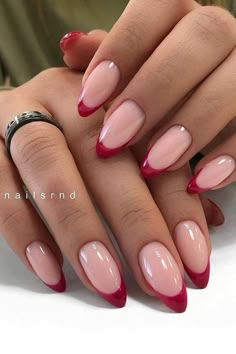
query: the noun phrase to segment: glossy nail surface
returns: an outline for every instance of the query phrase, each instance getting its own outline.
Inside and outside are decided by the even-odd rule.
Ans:
[[[139,263],[142,270],[144,276],[146,280],[158,297],[169,307],[173,310],[177,312],[184,312],[186,308],[187,304],[187,297],[186,288],[181,274],[177,264],[173,257],[164,245],[158,242],[153,242],[144,246],[139,255]]]
[[[58,292],[63,292],[65,289],[65,280],[64,275],[60,266],[56,258],[48,246],[44,243],[40,241],[34,241],[27,247],[26,251],[26,255],[31,265],[35,272],[42,281],[49,287],[54,290]]]
[[[177,125],[168,129],[166,133],[161,136],[147,153],[142,164],[141,169],[142,175],[145,177],[151,177],[159,174],[165,171],[181,157],[187,150],[190,147],[192,140],[191,134],[183,127],[179,125]]]
[[[72,45],[73,45],[74,41],[75,40],[81,36],[83,35],[87,35],[85,33],[78,31],[72,31],[63,36],[60,41],[60,47],[63,53]]]
[[[102,243],[98,241],[86,243],[81,249],[79,255],[80,261],[83,268],[88,278],[93,285],[96,289],[99,294],[111,304],[117,307],[124,307],[126,300],[126,291],[125,287],[124,282],[120,273],[119,269],[110,253],[107,249]]]
[[[137,133],[144,123],[145,117],[143,110],[133,101],[128,100],[122,103],[111,115],[105,122],[99,137],[97,144],[97,154],[101,157],[109,157],[113,155],[119,151],[130,142],[130,141]]]
[[[78,112],[80,116],[85,117],[90,115],[103,105],[112,94],[119,82],[120,78],[120,73],[118,68],[114,62],[106,60],[101,62],[91,73],[85,82],[80,95],[78,105]]]
[[[216,158],[205,165],[191,180],[186,190],[190,193],[200,193],[205,191],[216,187],[220,184],[226,179],[235,171],[236,165],[235,159],[228,155],[223,155]]]
[[[189,276],[195,285],[200,288],[204,288],[207,286],[209,279],[209,273],[210,269],[208,248],[203,234],[198,225],[193,221],[188,220],[180,223],[176,226],[174,233],[174,240],[177,248],[180,255],[186,271]]]

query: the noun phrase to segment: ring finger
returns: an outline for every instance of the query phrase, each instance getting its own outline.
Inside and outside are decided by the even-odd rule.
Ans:
[[[3,140],[0,140],[0,189],[1,193],[0,212],[0,228],[4,238],[12,249],[29,269],[38,275],[38,276],[47,286],[56,291],[61,292],[65,290],[65,280],[62,269],[63,258],[60,250],[43,222],[30,202],[25,196],[25,192],[20,181],[20,178],[14,165],[7,157]]]

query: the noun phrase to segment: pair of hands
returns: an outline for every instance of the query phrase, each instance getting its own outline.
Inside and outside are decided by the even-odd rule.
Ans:
[[[100,159],[95,152],[97,136],[104,119],[121,95],[113,102],[107,113],[102,107],[89,119],[78,118],[76,107],[79,87],[83,76],[78,72],[67,69],[49,69],[19,88],[1,95],[1,120],[0,129],[3,138],[7,125],[13,116],[27,110],[37,110],[53,116],[62,125],[64,136],[56,127],[40,122],[26,125],[16,132],[11,142],[11,153],[15,165],[6,157],[3,140],[1,146],[1,192],[7,190],[13,194],[22,189],[22,179],[30,192],[46,192],[47,199],[37,198],[36,203],[51,231],[47,229],[29,200],[14,198],[1,203],[1,229],[6,240],[27,266],[37,274],[48,286],[58,291],[65,290],[65,282],[62,270],[62,253],[67,257],[80,278],[89,289],[96,291],[115,306],[124,306],[126,298],[125,286],[122,277],[122,270],[119,258],[90,200],[87,189],[92,196],[112,230],[123,254],[141,288],[148,294],[157,296],[168,306],[178,312],[184,311],[187,304],[186,286],[183,279],[184,269],[199,288],[206,287],[209,276],[209,265],[210,245],[205,214],[209,223],[219,224],[222,216],[214,205],[203,197],[186,193],[186,186],[191,176],[187,160],[180,165],[180,160],[168,171],[145,182],[140,175],[138,165],[142,158],[150,137],[148,125],[129,144],[133,146],[106,160]],[[85,69],[97,49],[88,71],[96,60],[101,62],[103,50],[109,49],[104,58],[116,51],[127,65],[127,49],[131,48],[127,34],[132,33],[123,26],[133,23],[127,14],[133,14],[133,21],[138,17],[135,12],[142,2],[131,1],[121,18],[107,37],[100,31],[78,37],[75,33],[65,36],[61,44],[65,53],[64,60],[73,69]],[[158,74],[148,76],[155,80],[161,104],[157,111],[163,113],[168,101],[170,110],[178,90],[183,94],[177,84],[170,97],[166,93],[172,81],[170,74],[181,72],[179,67],[172,71],[173,65],[164,65],[177,54],[168,52],[167,38],[174,38],[174,33],[179,28],[184,31],[180,22],[166,38],[167,28],[155,29],[163,43],[158,46],[165,51],[154,60],[160,60]],[[198,26],[203,43],[216,40],[217,33],[208,32],[218,21],[230,30],[232,17],[220,8],[199,8],[186,15],[178,2],[176,13],[182,12],[183,21],[190,17],[189,23],[197,16],[196,26],[207,18],[212,27]],[[150,21],[151,9],[148,19],[149,31],[143,31],[148,35],[152,23],[166,25],[169,20],[170,12],[168,7],[162,7],[163,2],[150,1],[153,5],[159,3],[155,18],[161,14],[160,20]],[[122,149],[118,146],[106,146],[100,138],[97,151],[107,156]],[[105,119],[115,122],[116,134],[107,140],[112,144],[116,137],[120,139],[123,133],[130,133],[129,126],[119,134],[119,119]],[[82,98],[78,107],[85,107],[86,95],[90,92],[85,73]],[[134,53],[135,39],[132,49],[133,54],[132,71],[139,60],[138,54],[144,59],[148,53]],[[189,114],[189,121],[197,112],[204,116],[205,106],[199,110],[199,106]],[[187,95],[175,107],[176,112],[188,103]],[[166,130],[166,120],[172,126],[173,113],[162,121],[162,129]],[[137,82],[132,84],[133,89],[140,83],[146,85],[144,72]],[[113,42],[114,30],[117,37],[126,34],[126,40]],[[62,201],[57,197],[60,191],[66,193],[66,199]],[[177,16],[172,10],[172,22],[168,24],[170,30],[174,27],[173,18]],[[121,85],[119,90],[130,84],[127,78]],[[76,191],[76,199],[68,198],[71,191]],[[177,58],[172,64],[182,64],[183,59]],[[189,78],[187,70],[186,78],[181,74],[181,79],[186,80],[185,89]],[[220,99],[229,99],[226,89]],[[217,47],[223,48],[226,41],[221,40]],[[176,42],[182,53],[183,47],[177,38]],[[97,89],[100,80],[92,85],[92,89]],[[112,64],[110,69],[117,73],[117,67]],[[143,87],[143,100],[148,89]],[[107,91],[100,87],[98,94]],[[150,104],[158,101],[150,97]],[[223,88],[216,85],[214,92]],[[222,32],[228,40],[228,31]],[[177,48],[172,40],[171,49]],[[126,92],[127,99],[134,96]],[[110,126],[105,132],[114,131]],[[140,50],[145,48],[140,41]],[[190,63],[195,58],[192,52]],[[55,193],[54,198],[50,198],[51,192]],[[198,65],[193,73],[199,72]],[[110,97],[103,99],[100,106]],[[200,86],[195,92],[191,92],[193,98]],[[193,33],[188,26],[188,34]],[[155,91],[155,85],[149,93]],[[208,64],[212,58],[205,60]],[[138,110],[132,108],[131,113]],[[147,37],[143,43],[147,44]]]

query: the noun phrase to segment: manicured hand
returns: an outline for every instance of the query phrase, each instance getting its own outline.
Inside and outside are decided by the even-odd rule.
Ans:
[[[187,165],[177,171],[169,172],[155,184],[155,177],[148,186],[139,174],[137,161],[142,151],[142,146],[136,146],[134,154],[127,150],[107,161],[98,158],[95,152],[96,138],[105,114],[103,109],[99,110],[91,120],[78,119],[76,107],[78,84],[83,77],[80,73],[64,68],[56,68],[44,71],[27,83],[18,88],[0,95],[0,133],[2,138],[0,146],[0,193],[2,197],[0,205],[0,224],[1,232],[10,246],[30,270],[39,276],[42,281],[55,291],[65,291],[65,281],[62,269],[62,254],[67,257],[78,276],[88,289],[95,291],[115,306],[120,307],[125,306],[126,292],[122,274],[122,266],[116,251],[91,201],[91,196],[113,232],[122,253],[140,287],[148,294],[156,296],[172,309],[178,312],[184,311],[187,305],[187,296],[184,278],[184,268],[194,283],[201,289],[207,285],[209,277],[210,244],[207,225],[201,202],[198,196],[192,196],[186,193],[184,187],[191,173]],[[11,141],[11,152],[13,160],[9,160],[5,150],[4,136],[7,125],[16,115],[28,110],[37,110],[51,116],[61,124],[63,133],[53,125],[43,122],[35,122],[27,124],[16,131]],[[203,203],[209,223],[219,224],[220,211],[210,202],[205,199]],[[36,193],[36,200],[14,198],[17,193],[23,193],[22,181],[32,196]],[[10,199],[2,199],[6,191],[10,193]],[[59,193],[65,193],[65,198],[60,199]],[[74,190],[76,198],[69,198]],[[45,193],[45,198],[41,198],[41,193]],[[39,213],[34,209],[36,205]]]
[[[231,121],[236,114],[236,102],[234,97],[236,77],[235,71],[236,59],[235,45],[236,41],[236,22],[234,17],[226,10],[216,6],[201,6],[190,0],[163,1],[145,0],[134,0],[129,2],[128,6],[96,52],[83,78],[83,88],[79,100],[78,109],[81,116],[89,116],[106,102],[110,105],[106,113],[103,126],[97,142],[97,152],[100,157],[109,157],[119,152],[126,146],[132,146],[149,133],[153,133],[146,147],[141,166],[142,175],[146,178],[159,175],[166,171],[176,170],[182,167],[198,152],[211,142]],[[230,136],[204,157],[196,167],[194,176],[188,183],[188,193],[198,193],[211,189],[218,188],[230,183],[236,179],[236,136],[234,128]]]

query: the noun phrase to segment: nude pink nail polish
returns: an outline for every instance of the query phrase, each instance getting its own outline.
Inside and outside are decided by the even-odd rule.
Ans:
[[[144,276],[147,282],[156,294],[168,307],[177,312],[184,312],[187,306],[187,294],[186,289],[181,273],[177,264],[173,257],[168,250],[164,245],[158,242],[151,242],[143,247],[139,255],[139,263]]]
[[[221,155],[208,163],[201,169],[198,172],[195,176],[191,179],[187,188],[187,192],[192,194],[196,193],[200,193],[216,187],[229,177],[235,170],[236,166],[236,162],[234,158],[228,155]]]
[[[147,153],[145,157],[141,166],[141,171],[142,175],[146,178],[158,175],[165,171],[179,159],[188,149],[192,143],[192,139],[191,135],[184,127],[179,125],[175,125],[168,129],[166,133],[160,137],[157,141]]]
[[[205,238],[201,230],[197,224],[194,221],[188,220],[179,223],[175,228],[174,233],[174,241],[180,255],[186,271],[189,276],[195,285],[199,288],[204,288],[208,285],[210,269],[209,254],[208,249]]]
[[[46,244],[41,241],[34,241],[27,247],[26,251],[26,255],[31,265],[35,272],[42,281],[49,287],[55,291],[60,292],[64,292],[66,285],[64,275],[62,270],[54,255],[50,249]]]
[[[113,258],[110,253],[107,249],[102,243],[98,241],[94,241],[86,244],[80,249],[79,256],[81,264],[88,278],[93,285],[96,289],[99,294],[106,300],[113,305],[117,307],[124,307],[126,302],[126,290],[124,282],[119,270]]]
[[[142,126],[145,119],[145,115],[143,111],[134,101],[130,100],[126,100],[117,108],[105,122],[98,139],[97,146],[97,153],[99,157],[109,157],[114,155],[118,152],[129,143],[131,139],[135,136]]]
[[[118,68],[114,62],[107,60],[100,62],[91,73],[85,82],[80,95],[78,105],[78,112],[81,117],[86,117],[90,115],[100,108],[109,98],[112,94],[116,88],[119,82],[120,78],[120,72]]]

